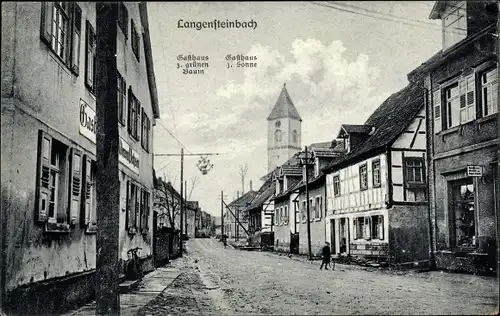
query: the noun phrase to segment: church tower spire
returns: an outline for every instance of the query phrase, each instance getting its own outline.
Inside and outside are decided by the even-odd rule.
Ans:
[[[270,114],[267,118],[268,124],[268,172],[272,171],[276,167],[281,165],[291,158],[296,153],[301,150],[301,124],[302,120],[286,88],[286,83],[284,83],[280,94]]]

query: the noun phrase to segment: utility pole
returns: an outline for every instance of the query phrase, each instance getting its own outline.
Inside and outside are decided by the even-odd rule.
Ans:
[[[224,208],[223,193],[223,191],[221,191],[221,236],[225,235],[224,234],[224,216],[223,212]]]
[[[117,48],[117,15],[118,7],[117,3],[99,3],[95,4],[97,17],[96,22],[96,58],[95,67],[97,128],[96,139],[96,149],[97,171],[96,175],[97,207],[96,267],[95,283],[96,315],[120,315],[119,283],[119,245],[120,187],[118,151],[119,145],[117,86],[117,63],[116,58]]]
[[[496,255],[497,267],[496,269],[497,279],[500,283],[500,213],[500,173],[500,145],[498,145],[497,150],[497,174],[496,185],[497,189],[496,198],[496,215],[497,227],[496,234],[497,238],[496,243],[497,248]],[[497,16],[496,39],[497,70],[497,81],[500,82],[500,4],[497,0]],[[497,129],[498,137],[500,140],[500,111],[498,111],[497,116]],[[497,100],[500,100],[500,88],[497,91]]]
[[[181,148],[181,165],[180,186],[180,240],[179,247],[180,257],[182,257],[183,249],[184,238],[183,237],[183,220],[184,212],[183,210],[184,206],[183,199],[184,201],[183,194],[183,168],[184,150],[185,149]]]
[[[185,230],[186,236],[188,233],[187,229],[188,227],[188,223],[187,219],[188,219],[187,197],[187,190],[188,192],[187,186],[187,182],[185,179],[184,184],[184,198],[186,202],[185,217]]]
[[[310,164],[308,154],[308,149],[306,145],[305,147],[305,158],[304,158],[302,163],[305,167],[305,182],[306,198],[307,226],[308,252],[309,256],[309,260],[312,260],[311,244],[310,223],[310,206],[309,199],[308,180],[309,182],[308,173],[308,167]]]

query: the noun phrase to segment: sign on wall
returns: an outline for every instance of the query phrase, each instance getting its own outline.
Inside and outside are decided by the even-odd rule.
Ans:
[[[84,100],[80,99],[80,129],[79,127],[80,134],[84,136],[89,139],[92,143],[96,144],[96,113]]]
[[[131,148],[131,147],[124,139],[120,137],[119,152],[119,162],[123,163],[126,166],[138,174],[139,172],[139,156],[138,152]]]
[[[482,175],[482,167],[480,166],[470,165],[472,166],[467,166],[467,176],[476,177],[481,177]]]

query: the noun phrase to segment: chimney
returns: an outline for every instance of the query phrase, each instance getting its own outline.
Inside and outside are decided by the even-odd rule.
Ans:
[[[251,192],[253,188],[252,187],[252,180],[250,180],[249,185],[249,189]]]
[[[237,200],[239,197],[239,191],[237,191]]]

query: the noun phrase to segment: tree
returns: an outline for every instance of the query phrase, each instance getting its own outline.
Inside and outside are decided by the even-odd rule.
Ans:
[[[166,183],[160,179],[157,183],[155,190],[155,204],[157,207],[157,216],[158,220],[166,217],[169,225],[172,229],[176,229],[176,220],[179,215],[180,217],[180,194],[175,190],[170,182]]]
[[[244,189],[245,177],[247,173],[248,169],[248,164],[246,163],[242,166],[240,166],[239,174],[241,178],[242,188],[242,196],[244,193]]]
[[[197,176],[195,176],[191,178],[191,184],[190,191],[188,196],[188,200],[192,199],[191,198],[192,193],[194,189],[194,188],[199,180],[199,177]]]

